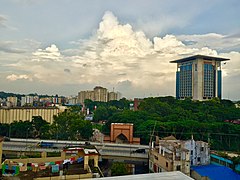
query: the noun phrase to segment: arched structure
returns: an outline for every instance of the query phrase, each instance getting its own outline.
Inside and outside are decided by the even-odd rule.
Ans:
[[[104,141],[107,142],[118,143],[135,144],[140,144],[140,138],[134,138],[133,135],[133,124],[117,123],[112,123],[111,126],[111,130],[110,137],[106,136],[104,137]]]

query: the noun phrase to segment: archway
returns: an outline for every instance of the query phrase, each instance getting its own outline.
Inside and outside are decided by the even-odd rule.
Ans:
[[[121,133],[122,134],[119,134],[116,138],[115,142],[121,144],[129,144],[129,140],[128,139],[125,135]]]

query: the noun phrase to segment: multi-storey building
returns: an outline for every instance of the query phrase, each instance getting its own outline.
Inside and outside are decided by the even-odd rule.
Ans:
[[[182,147],[180,143],[176,142],[167,141],[163,140],[165,141],[159,141],[159,142],[155,147],[151,146],[153,147],[149,150],[149,170],[156,173],[159,172],[180,171],[187,175],[190,175],[190,152],[186,148]]]
[[[53,121],[53,117],[54,115],[56,116],[61,112],[63,112],[66,108],[61,106],[59,107],[50,107],[46,108],[40,107],[22,107],[4,108],[0,108],[0,123],[5,123],[10,124],[15,121],[27,121],[25,120],[31,121],[33,116],[40,116],[45,120],[50,123],[54,122]]]
[[[80,91],[78,94],[78,103],[83,104],[86,99],[89,99],[93,101],[95,100],[94,95],[94,91]]]
[[[78,98],[76,97],[71,97],[73,96],[69,97],[66,99],[66,103],[69,105],[74,105],[78,104],[78,100],[77,102]]]
[[[196,141],[192,138],[191,140],[183,141],[181,141],[182,146],[190,151],[190,160],[191,166],[203,165],[207,165],[210,164],[210,148],[207,142],[201,141]]]
[[[21,106],[28,105],[33,105],[34,100],[34,96],[23,96],[25,97],[21,97]]]
[[[189,140],[185,141],[177,140],[172,136],[165,138],[162,140],[157,139],[155,145],[153,142],[151,148],[149,152],[149,169],[154,172],[176,171],[180,171],[188,175],[190,175],[190,166],[193,165],[193,166],[200,165],[206,165],[210,163],[210,149],[208,145],[208,143],[201,141],[194,141],[194,139]]]
[[[181,99],[190,98],[194,100],[204,100],[211,99],[217,97],[221,99],[222,95],[222,81],[221,62],[229,60],[230,59],[215,57],[199,55],[189,57],[173,61],[170,63],[177,63],[176,82],[176,98]]]
[[[96,86],[94,89],[94,101],[107,102],[108,98],[108,94],[107,89],[100,86]]]
[[[117,92],[109,92],[108,95],[108,101],[117,100],[119,99],[119,93]]]
[[[107,102],[113,100],[119,100],[120,97],[120,93],[118,92],[108,92],[108,90],[107,89],[100,86],[96,86],[93,90],[94,91],[80,91],[78,94],[78,103],[83,104],[86,99],[89,99],[93,101]]]
[[[17,97],[7,97],[7,106],[9,107],[13,107],[17,106],[17,99],[18,101]]]

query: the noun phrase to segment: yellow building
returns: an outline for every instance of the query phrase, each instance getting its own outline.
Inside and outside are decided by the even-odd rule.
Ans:
[[[28,120],[31,121],[33,116],[40,116],[45,120],[50,123],[54,122],[53,121],[53,117],[54,115],[58,115],[60,112],[64,111],[65,108],[55,107],[49,107],[45,108],[41,107],[42,108],[34,107],[19,107],[9,108],[1,107],[0,110],[0,123],[5,123],[9,124],[15,121],[21,121],[19,120],[26,121]]]

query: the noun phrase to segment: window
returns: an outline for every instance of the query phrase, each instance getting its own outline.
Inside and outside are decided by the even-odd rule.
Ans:
[[[204,147],[201,147],[201,151],[204,151]]]
[[[201,160],[201,158],[199,157],[197,159],[199,163]]]
[[[166,167],[168,167],[168,162],[166,162]]]
[[[197,64],[195,64],[195,71],[197,71]]]
[[[181,166],[179,165],[177,165],[176,168],[177,171],[181,171]]]
[[[191,150],[191,155],[193,155],[193,150]]]

